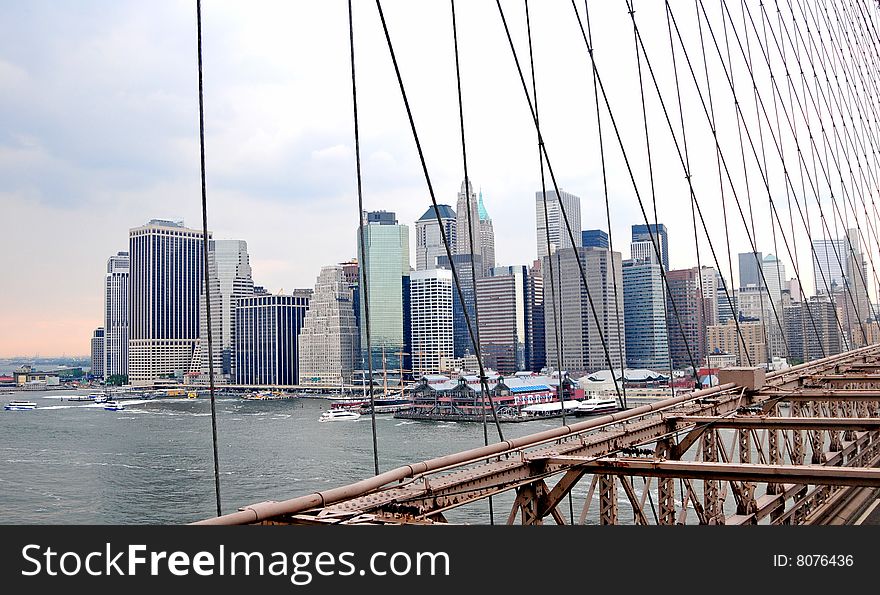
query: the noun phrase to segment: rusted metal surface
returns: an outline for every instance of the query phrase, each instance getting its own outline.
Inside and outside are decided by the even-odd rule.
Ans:
[[[880,469],[873,469],[880,455],[880,420],[878,416],[880,374],[865,374],[874,364],[880,370],[880,346],[875,345],[768,374],[760,391],[728,384],[507,441],[398,468],[356,483],[280,502],[265,502],[245,507],[236,513],[206,520],[199,524],[285,523],[336,524],[369,524],[444,523],[444,511],[512,489],[517,493],[508,521],[539,525],[549,516],[558,524],[566,522],[558,507],[586,473],[593,477],[578,522],[618,522],[623,517],[618,509],[617,482],[621,482],[624,508],[629,502],[635,522],[647,523],[646,498],[650,498],[652,480],[657,482],[656,521],[669,524],[687,522],[690,509],[700,524],[749,524],[769,518],[775,523],[804,523],[818,518],[818,512],[844,500],[851,486],[880,487]],[[809,433],[813,465],[805,465],[804,429]],[[736,501],[737,514],[723,515],[728,495]],[[789,405],[788,415],[774,416],[780,403]],[[633,451],[653,456],[632,457]],[[595,493],[599,507],[590,506]],[[764,495],[757,484],[768,484]]]

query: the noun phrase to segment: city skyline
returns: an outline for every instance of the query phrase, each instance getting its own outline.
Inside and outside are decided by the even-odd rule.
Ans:
[[[126,247],[126,230],[156,216],[199,223],[198,128],[192,5],[170,1],[144,6],[123,1],[104,8],[60,5],[40,11],[13,6],[0,28],[0,80],[9,91],[0,100],[0,125],[9,133],[0,140],[0,196],[7,216],[30,224],[10,227],[0,243],[0,268],[20,271],[20,280],[0,293],[0,356],[86,355],[90,335],[102,317],[99,262]],[[247,239],[255,278],[273,291],[311,286],[322,266],[354,257],[350,231],[357,222],[355,175],[345,6],[339,2],[310,7],[310,19],[298,19],[299,7],[266,2],[248,10],[230,2],[215,2],[204,14],[206,146],[209,227],[215,237]],[[459,23],[470,179],[493,219],[497,265],[529,264],[535,259],[534,194],[542,188],[535,133],[499,20],[493,6],[470,3],[460,7]],[[606,229],[603,179],[595,138],[595,117],[581,106],[593,94],[583,44],[567,5],[536,7],[533,22],[538,81],[564,80],[566,92],[542,94],[542,127],[560,189],[582,197],[582,218]],[[374,6],[355,4],[365,208],[395,211],[401,221],[411,226],[429,205],[429,197],[399,99]],[[387,3],[388,22],[403,59],[401,65],[425,147],[438,202],[453,205],[462,175],[450,31],[424,23],[449,23],[448,6],[438,3],[417,8],[393,0]],[[637,81],[614,73],[631,73],[632,47],[625,7],[599,4],[591,11],[609,25],[594,31],[603,77],[616,112],[634,116],[620,123],[628,150],[634,154],[642,144]],[[670,228],[670,269],[693,267],[694,241],[690,218],[678,216],[689,208],[688,191],[656,101],[649,105],[657,191],[665,196],[657,218]],[[612,239],[617,247],[627,243],[630,225],[644,223],[617,146],[606,142]],[[714,172],[715,154],[705,137],[690,137],[693,169]],[[707,213],[720,212],[715,176],[696,176],[695,189]],[[756,250],[772,251],[767,205],[755,200]],[[813,287],[811,258],[803,230],[798,229],[797,257],[804,287]],[[733,251],[750,251],[750,242],[728,203]],[[524,16],[511,8],[508,14],[515,45],[522,52],[525,38]],[[719,118],[718,134],[728,143],[736,133],[735,118]],[[694,107],[694,128],[702,126],[694,92],[685,89],[684,108]],[[404,50],[425,45],[439,49],[416,62]],[[669,60],[655,59],[658,76],[671,80]],[[817,230],[815,199],[805,191],[808,215]],[[638,162],[639,186],[647,195],[646,168]],[[658,9],[645,4],[638,17],[649,21]],[[303,62],[288,58],[307,53],[315,59]],[[699,238],[701,253],[708,254],[705,236]],[[780,245],[778,258],[792,264]],[[302,255],[303,245],[321,247]],[[752,163],[749,177],[761,179]],[[317,92],[301,93],[303,84]]]

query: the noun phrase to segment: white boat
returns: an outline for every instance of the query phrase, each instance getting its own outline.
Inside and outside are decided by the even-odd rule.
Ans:
[[[358,412],[346,409],[338,408],[328,410],[321,414],[318,422],[341,421],[353,421],[358,419],[362,416]]]
[[[125,409],[124,405],[120,402],[115,400],[109,400],[104,403],[104,409],[111,411],[120,411]]]
[[[5,410],[15,411],[34,410],[37,406],[35,402],[17,400],[13,400],[9,402],[4,406]]]
[[[578,416],[590,415],[594,415],[613,412],[618,410],[617,400],[613,397],[607,397],[593,396],[588,399],[581,401],[574,414]]]

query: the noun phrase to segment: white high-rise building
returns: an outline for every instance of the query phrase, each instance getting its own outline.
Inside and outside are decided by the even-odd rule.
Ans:
[[[415,223],[416,241],[416,270],[425,270],[437,268],[437,257],[447,255],[433,204]],[[452,254],[456,254],[457,232],[456,212],[448,205],[437,205],[443,230],[446,235]]]
[[[813,257],[815,291],[817,295],[833,293],[836,289],[844,286],[848,261],[847,256],[848,252],[845,240],[813,240],[814,259]]]
[[[235,353],[235,315],[237,302],[242,298],[254,295],[254,288],[246,240],[214,240],[209,243],[209,274],[211,293],[211,311],[214,364],[215,375],[230,379],[234,377]],[[205,374],[209,372],[207,359],[203,356],[207,350],[207,312],[205,298],[202,294],[200,304],[200,338],[194,363],[194,369]]]
[[[461,189],[458,195],[456,214],[456,247],[455,254],[471,254],[482,255],[481,246],[480,222],[477,197],[473,191],[473,184],[468,184],[467,193],[465,187],[465,181],[462,181]],[[471,248],[471,230],[475,246]]]
[[[441,370],[441,362],[454,358],[453,319],[453,282],[452,271],[447,269],[434,269],[413,272],[410,277],[411,334],[413,375],[417,378],[427,374],[438,374]]]
[[[772,254],[769,254],[762,259],[762,268],[763,276],[766,281],[767,288],[770,299],[776,304],[782,299],[782,290],[786,285],[785,266],[779,259]]]
[[[186,228],[182,221],[154,220],[147,224],[130,230],[129,250],[130,258],[129,309],[129,380],[132,385],[152,385],[157,379],[178,376],[189,370],[200,330],[200,296],[202,292],[204,270],[203,235],[201,231]]]
[[[544,206],[544,197],[541,191],[536,192],[537,250],[538,258],[542,260],[548,254],[547,245],[548,234],[551,252],[562,249],[582,246],[582,237],[580,207],[580,198],[574,195],[561,190],[558,197],[554,190],[547,190],[546,197],[547,218],[545,217]],[[573,245],[562,212],[563,207],[574,238]]]
[[[128,375],[129,311],[129,285],[130,265],[128,252],[120,252],[108,259],[104,287],[104,303],[105,307],[104,324],[104,344],[103,355],[104,359],[103,372],[105,380],[114,375]]]
[[[299,336],[299,375],[301,384],[330,385],[351,384],[354,367],[361,361],[358,351],[358,331],[353,303],[353,290],[342,265],[324,266],[318,277]]]

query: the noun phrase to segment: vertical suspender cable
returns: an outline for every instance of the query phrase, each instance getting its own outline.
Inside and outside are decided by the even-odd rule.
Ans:
[[[474,255],[474,242],[473,223],[471,215],[470,182],[468,172],[463,110],[457,31],[457,25],[454,0],[450,0],[455,61],[458,104],[459,111],[463,169],[464,175],[467,213],[468,237],[470,249],[471,279],[474,295],[474,323],[475,329],[473,346],[475,353],[481,353],[481,346],[479,332],[479,320],[476,277]],[[484,444],[488,446],[488,427],[486,415],[486,386],[481,377],[481,408]],[[494,526],[494,514],[493,499],[489,495],[488,500],[490,524]],[[435,208],[438,224],[442,228],[439,214]],[[450,260],[450,267],[454,267],[454,263]]]
[[[364,325],[366,334],[371,412],[371,426],[375,475],[379,474],[377,434],[375,411],[372,341],[366,261],[367,259],[365,245],[361,169],[359,139],[359,127],[355,62],[353,28],[352,1],[348,0],[348,7],[350,47],[350,56],[355,148],[358,202],[359,237],[361,255],[363,262],[359,262],[359,276],[361,291],[361,299],[364,304]],[[403,377],[401,372],[401,384]]]
[[[218,451],[213,360],[213,344],[209,282],[207,205],[206,194],[204,137],[204,106],[203,95],[201,1],[197,0],[196,5],[197,11],[198,67],[199,119],[201,195],[203,234],[204,289],[206,300],[206,313],[209,373],[209,385],[212,425],[212,439],[216,504],[217,516],[221,516],[221,505]]]

